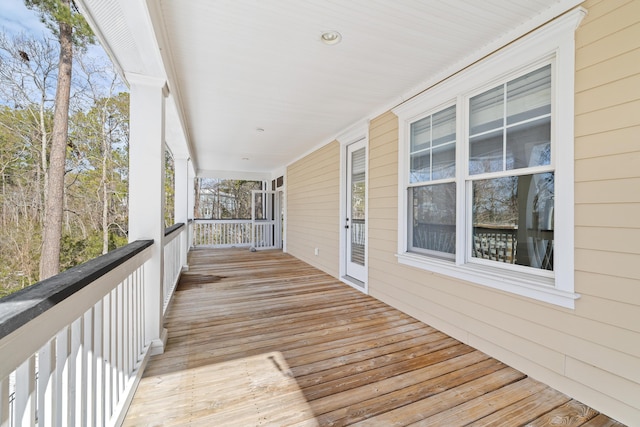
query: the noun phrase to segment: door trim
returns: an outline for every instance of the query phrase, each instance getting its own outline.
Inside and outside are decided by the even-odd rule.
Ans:
[[[340,143],[340,209],[338,222],[339,226],[339,279],[343,282],[366,294],[369,292],[368,285],[368,229],[369,187],[368,183],[369,179],[369,157],[368,124],[364,124],[344,135],[337,138]],[[344,226],[347,215],[348,209],[346,185],[347,185],[347,176],[348,146],[364,140],[365,150],[366,177],[367,183],[365,191],[365,197],[366,201],[365,208],[365,272],[364,281],[360,282],[358,279],[352,278],[346,275],[346,234]]]

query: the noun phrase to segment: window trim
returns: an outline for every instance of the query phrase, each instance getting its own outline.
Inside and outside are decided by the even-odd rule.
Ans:
[[[564,307],[575,309],[575,300],[581,297],[574,292],[574,102],[575,51],[574,32],[587,12],[582,8],[576,8],[482,60],[450,77],[392,110],[399,117],[398,166],[398,240],[397,257],[399,263]],[[555,174],[555,197],[557,205],[554,236],[554,273],[552,278],[545,274],[526,273],[512,269],[470,262],[467,252],[470,215],[467,187],[470,183],[467,164],[468,156],[468,101],[471,97],[496,84],[516,78],[526,70],[531,70],[552,62],[553,89],[552,94],[552,166]],[[453,262],[408,251],[409,209],[408,205],[410,132],[410,124],[452,103],[456,103],[456,132],[457,136],[456,159],[456,256]]]

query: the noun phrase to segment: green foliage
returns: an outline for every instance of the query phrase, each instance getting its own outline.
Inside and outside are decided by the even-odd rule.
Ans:
[[[165,178],[164,182],[165,192],[165,210],[164,214],[165,228],[174,225],[175,221],[174,203],[175,199],[175,167],[173,158],[171,154],[168,150],[165,150]]]
[[[95,41],[95,37],[90,27],[84,18],[77,10],[73,1],[55,0],[24,0],[27,7],[33,10],[39,11],[41,20],[52,32],[57,38],[59,35],[59,27],[60,23],[64,23],[72,27],[73,33],[73,42],[75,46],[83,48],[88,44],[93,44]]]
[[[61,255],[61,270],[66,270],[102,255],[102,236],[101,232],[96,230],[87,236],[64,234],[61,242],[62,246]],[[127,237],[116,233],[109,233],[109,251],[127,244]]]

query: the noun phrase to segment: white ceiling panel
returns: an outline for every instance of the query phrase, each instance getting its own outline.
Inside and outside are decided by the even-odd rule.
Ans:
[[[108,0],[120,3],[123,11],[137,9],[132,4],[145,4],[151,8],[147,17],[162,53],[164,71],[197,168],[202,173],[219,175],[221,171],[263,173],[281,168],[313,148],[330,141],[351,125],[388,109],[439,79],[578,4],[577,0],[173,0]],[[135,53],[125,40],[105,35],[104,40],[124,71],[141,66],[130,58]],[[320,41],[321,34],[329,29],[341,32],[342,42],[328,47]],[[109,25],[116,17],[98,11],[91,16],[94,26]],[[128,28],[136,42],[133,47],[139,52],[151,45],[137,41],[143,30]],[[125,22],[139,27],[144,20],[128,17]],[[105,0],[82,0],[88,8]]]

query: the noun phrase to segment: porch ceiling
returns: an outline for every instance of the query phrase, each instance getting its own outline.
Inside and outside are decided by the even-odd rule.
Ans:
[[[184,133],[169,129],[168,136],[174,151],[187,153],[194,161],[198,175],[212,175],[217,171],[272,173],[316,147],[330,141],[351,126],[382,112],[450,74],[581,2],[577,0],[405,0],[261,0],[147,0],[81,0],[81,5],[113,60],[123,73],[136,73],[166,77],[175,106],[173,128],[184,127]],[[321,33],[329,30],[340,31],[343,41],[331,47],[320,42]]]

